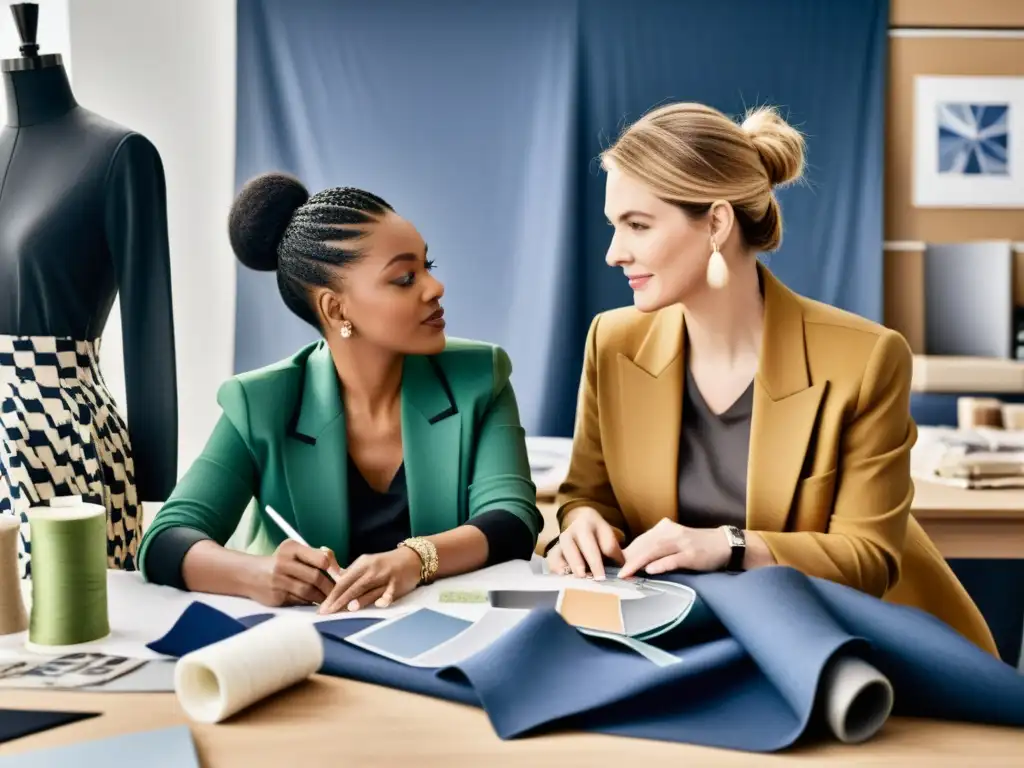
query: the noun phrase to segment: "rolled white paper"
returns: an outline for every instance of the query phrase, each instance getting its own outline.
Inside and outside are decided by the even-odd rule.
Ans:
[[[266,621],[239,634],[205,647],[181,657],[175,667],[175,691],[180,704],[188,716],[199,722],[214,723],[227,719],[241,710],[316,673],[324,662],[323,642],[313,623],[304,619],[280,616]]]
[[[894,700],[893,688],[889,680],[874,667],[861,659],[851,656],[842,656],[833,660],[824,672],[823,679],[825,717],[834,735],[841,741],[847,743],[858,743],[868,740],[878,732],[891,713]]]

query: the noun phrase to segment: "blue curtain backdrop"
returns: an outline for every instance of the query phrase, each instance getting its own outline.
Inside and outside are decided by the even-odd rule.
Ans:
[[[267,169],[295,173],[314,191],[333,185],[358,185],[385,197],[424,234],[445,285],[450,334],[498,342],[510,352],[523,421],[530,434],[571,435],[584,336],[593,314],[632,301],[621,274],[602,262],[611,233],[603,217],[603,178],[595,158],[625,125],[665,101],[703,101],[736,116],[753,105],[776,104],[809,140],[807,182],[780,193],[786,227],[784,247],[767,261],[775,273],[796,291],[880,321],[882,309],[882,197],[883,109],[888,0],[721,0],[714,4],[698,0],[519,0],[509,4],[464,0],[379,0],[373,3],[266,0],[238,4],[237,184]],[[239,268],[235,368],[248,371],[288,355],[316,334],[287,312],[277,295],[274,277]]]

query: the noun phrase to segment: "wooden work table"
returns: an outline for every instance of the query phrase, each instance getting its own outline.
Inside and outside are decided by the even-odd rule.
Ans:
[[[896,718],[891,718],[873,740],[856,747],[828,741],[770,756],[629,738],[581,734],[558,734],[501,742],[483,712],[475,708],[352,681],[317,676],[218,725],[190,724],[171,694],[101,694],[68,692],[0,691],[0,707],[100,711],[103,716],[68,725],[0,745],[0,759],[17,752],[167,726],[189,723],[203,768],[275,768],[292,765],[311,766],[453,768],[457,766],[590,768],[594,765],[693,765],[697,766],[800,765],[1015,765],[1024,747],[1024,730]],[[110,765],[146,765],[145,755],[111,755]]]
[[[203,768],[255,768],[296,764],[308,765],[453,767],[458,766],[557,766],[563,768],[629,764],[671,764],[707,766],[900,764],[905,765],[1016,764],[1024,747],[1024,730],[892,717],[872,741],[852,748],[830,741],[769,756],[644,740],[572,733],[532,737],[502,743],[483,712],[475,708],[343,679],[316,676],[309,681],[260,704],[219,726],[190,723],[171,694],[109,694],[0,690],[0,707],[94,711],[104,715],[0,745],[0,758],[28,750],[185,723],[190,727]],[[1024,490],[971,491],[917,482],[913,512],[946,557],[1024,558]],[[551,500],[539,502],[546,521],[542,544],[558,533]],[[123,763],[129,756],[114,756],[111,765]],[[131,756],[128,762],[143,761],[143,756]]]
[[[916,480],[912,512],[946,559],[963,558],[996,559],[1024,559],[1024,489],[969,490]],[[538,498],[538,504],[545,518],[545,527],[540,538],[540,549],[557,534],[556,508],[552,498]]]

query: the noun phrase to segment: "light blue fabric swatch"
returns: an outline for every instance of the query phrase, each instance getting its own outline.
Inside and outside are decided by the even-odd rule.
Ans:
[[[413,659],[451,639],[472,626],[472,622],[427,609],[421,609],[371,631],[360,637],[362,647],[402,659]]]
[[[0,768],[66,768],[71,765],[77,768],[108,768],[126,760],[128,764],[144,765],[148,768],[201,768],[188,725],[181,725],[167,728],[143,731],[102,739],[79,742],[59,747],[38,750],[0,758]]]

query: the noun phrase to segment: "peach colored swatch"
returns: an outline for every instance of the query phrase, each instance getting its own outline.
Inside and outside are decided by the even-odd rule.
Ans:
[[[580,628],[624,634],[624,625],[619,596],[614,594],[585,590],[569,589],[564,590],[557,610],[566,622]]]

